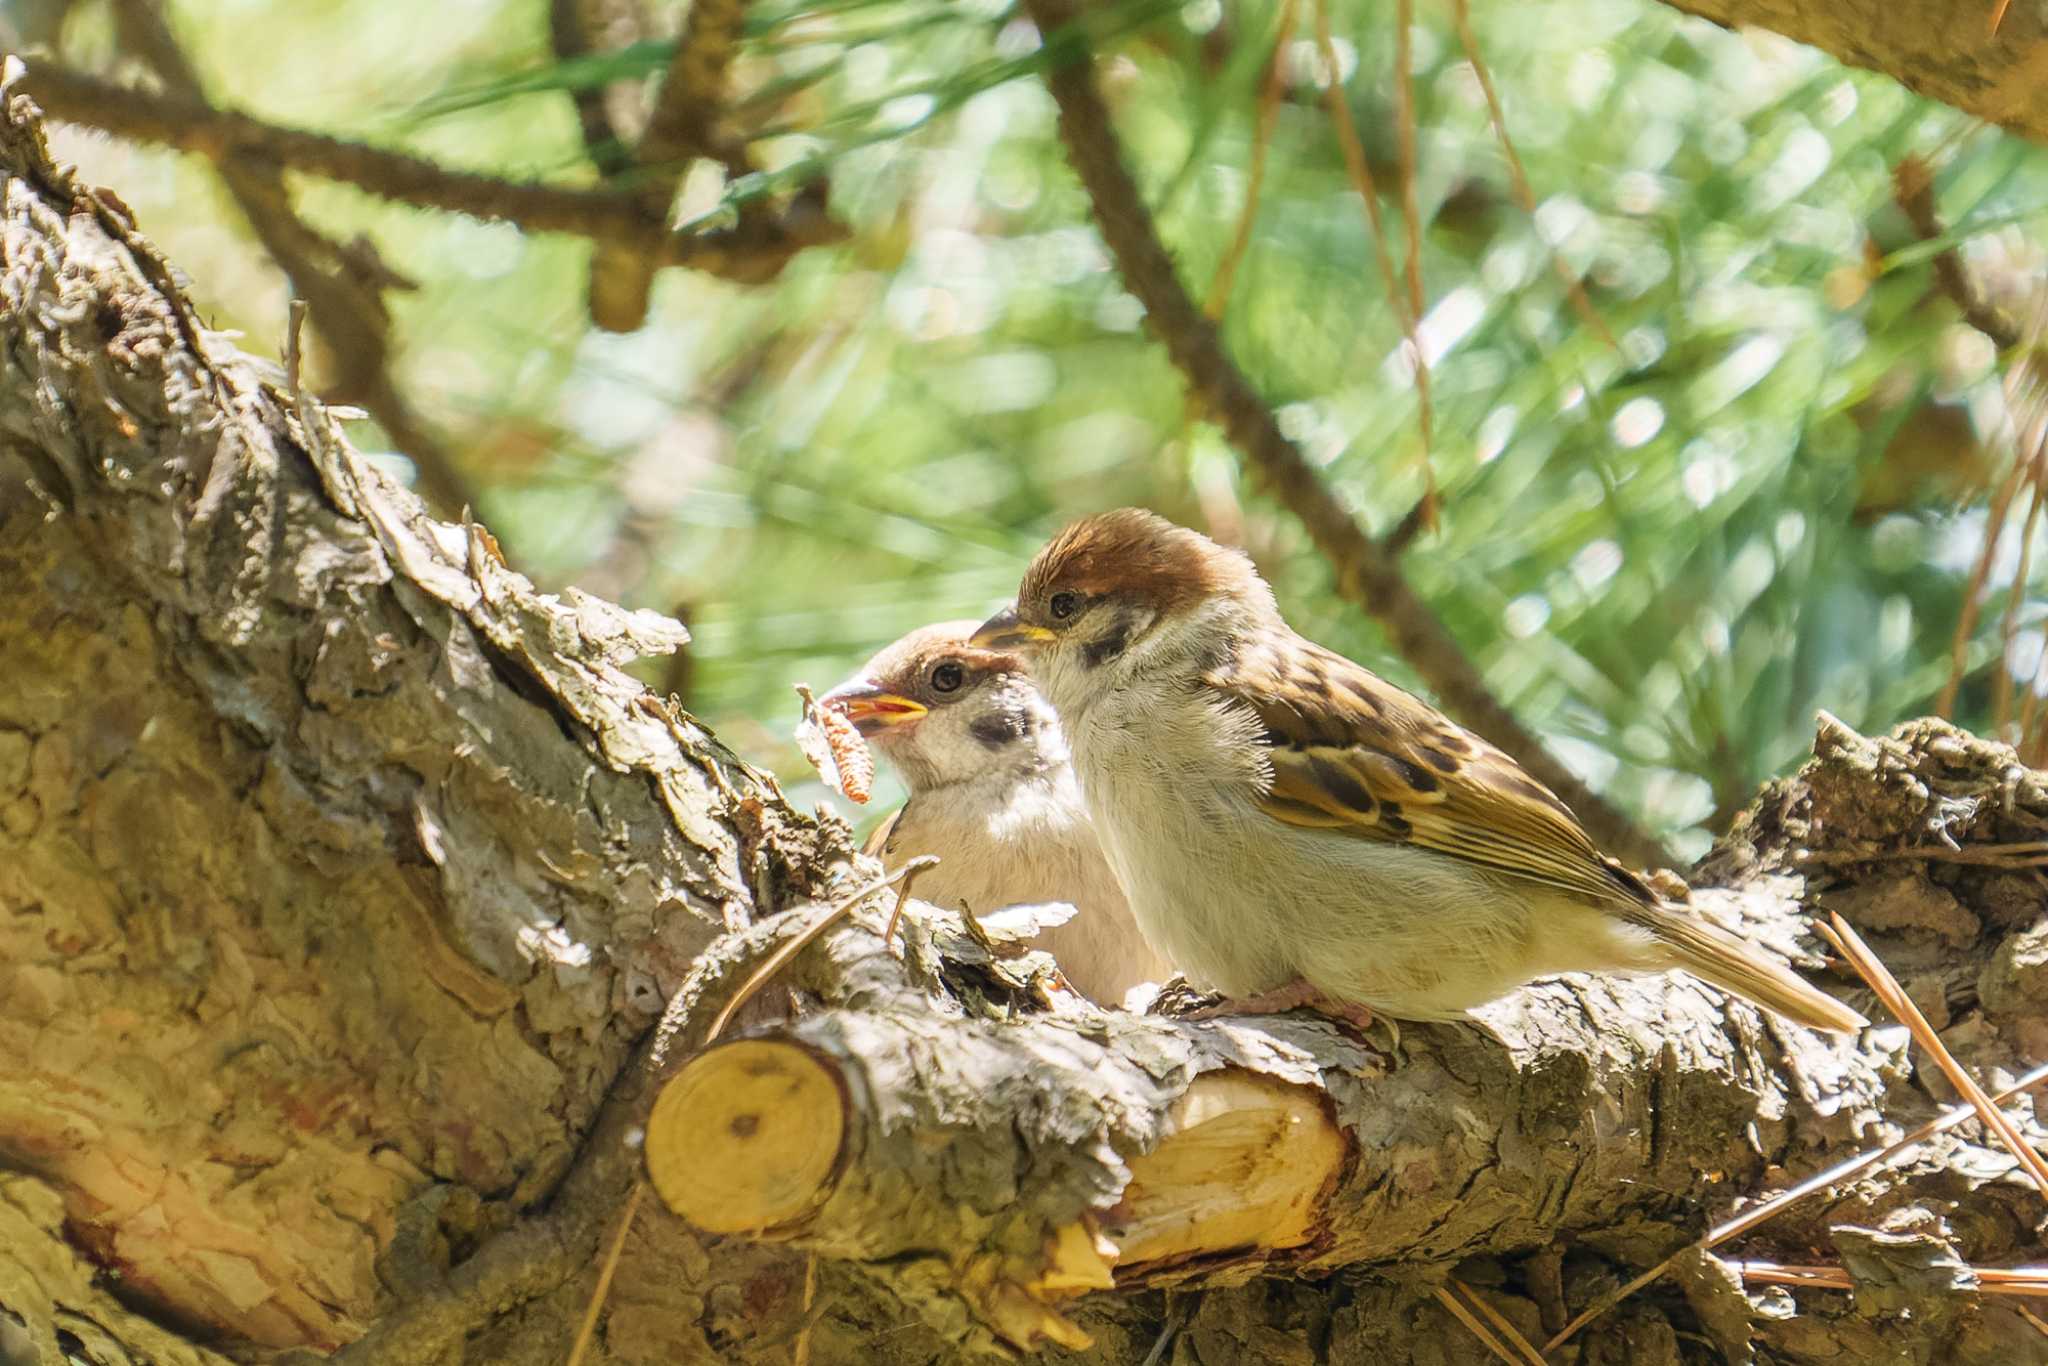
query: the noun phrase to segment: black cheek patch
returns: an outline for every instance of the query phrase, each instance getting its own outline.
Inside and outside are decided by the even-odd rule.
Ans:
[[[1086,666],[1092,669],[1100,667],[1121,655],[1128,646],[1131,624],[1127,618],[1119,618],[1108,635],[1083,646],[1083,659]]]
[[[977,718],[968,725],[969,732],[978,741],[990,749],[1000,749],[1021,739],[1030,733],[1031,725],[1030,718],[1022,714],[998,711]]]

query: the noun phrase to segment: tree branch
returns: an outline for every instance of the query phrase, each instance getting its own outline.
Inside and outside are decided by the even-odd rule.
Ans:
[[[646,210],[666,222],[692,157],[714,155],[725,162],[730,174],[744,174],[748,169],[742,148],[720,145],[714,125],[725,103],[726,82],[745,10],[745,0],[694,0],[650,118],[632,159],[645,175],[637,191]],[[588,296],[591,316],[600,327],[617,332],[635,331],[645,320],[657,261],[643,252],[602,247],[593,255]]]
[[[1059,129],[1125,284],[1146,308],[1148,320],[1193,391],[1272,492],[1298,517],[1332,567],[1340,595],[1379,621],[1394,644],[1454,717],[1500,746],[1572,807],[1598,841],[1625,859],[1648,866],[1667,859],[1657,843],[1555,759],[1492,693],[1475,665],[1430,606],[1410,587],[1394,555],[1371,539],[1325,485],[1229,356],[1215,327],[1190,299],[1125,164],[1093,77],[1092,60],[1084,58],[1051,66],[1045,77],[1059,108]],[[1068,0],[1025,0],[1042,34],[1054,32],[1073,18]]]
[[[370,269],[305,224],[294,211],[280,169],[233,159],[216,161],[216,170],[260,241],[311,311],[313,324],[327,342],[337,375],[336,398],[363,406],[384,428],[395,448],[413,462],[423,496],[444,515],[457,516],[476,502],[472,488],[443,441],[420,417],[392,379],[390,369],[389,315],[380,296],[390,273]],[[124,39],[174,92],[204,105],[200,80],[151,0],[116,0],[115,13]]]
[[[739,283],[771,280],[800,250],[844,239],[845,231],[823,213],[816,197],[800,195],[785,214],[700,233],[677,233],[630,194],[515,181],[448,168],[415,156],[257,120],[172,94],[152,94],[58,66],[34,65],[17,87],[37,100],[51,116],[126,137],[203,155],[217,164],[253,161],[347,183],[387,200],[514,224],[529,231],[565,234],[630,246],[662,262]]]
[[[606,106],[606,90],[601,87],[578,87],[569,92],[576,113],[585,154],[602,178],[609,180],[630,170],[634,161]],[[582,0],[549,0],[549,43],[558,62],[566,62],[589,54],[591,47],[582,12]]]

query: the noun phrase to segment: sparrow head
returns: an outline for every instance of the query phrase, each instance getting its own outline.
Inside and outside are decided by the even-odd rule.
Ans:
[[[1052,714],[1016,656],[970,644],[975,622],[957,621],[918,628],[879,652],[853,677],[819,698],[821,705],[838,710],[900,770],[913,793],[988,776],[1012,776],[1063,761],[1065,749]]]
[[[1024,575],[1016,603],[983,624],[971,639],[977,647],[1016,650],[1059,702],[1071,682],[1147,662],[1163,662],[1219,644],[1237,621],[1263,620],[1275,611],[1271,593],[1246,556],[1143,509],[1125,508],[1093,516],[1069,526],[1038,553]]]

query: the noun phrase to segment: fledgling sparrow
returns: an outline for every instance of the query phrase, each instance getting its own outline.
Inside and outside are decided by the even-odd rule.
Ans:
[[[1805,1025],[1848,1032],[1863,1018],[1724,931],[1661,899],[1637,876],[1600,853],[1571,811],[1505,754],[1365,668],[1299,636],[1281,618],[1270,590],[1245,556],[1142,510],[1122,509],[1076,523],[1051,541],[1028,567],[1016,604],[983,624],[972,644],[1020,652],[1063,725],[1096,829],[1143,933],[1176,968],[1256,1011],[1309,1003],[1359,1019],[1357,1006],[1409,1021],[1452,1019],[1537,977],[1567,971],[1654,971],[1679,968]]]
[[[818,700],[842,712],[900,773],[911,793],[908,802],[876,831],[867,850],[892,867],[921,854],[938,854],[941,863],[918,876],[916,895],[935,903],[982,913],[1021,903],[1067,902],[1078,908],[1071,920],[1043,931],[1032,943],[1052,953],[1071,985],[1098,1003],[1116,1006],[1131,986],[1167,977],[1167,966],[1142,937],[1096,839],[1056,716],[1032,684],[1018,657],[968,645],[976,622],[962,621],[919,628],[881,651],[855,676]]]

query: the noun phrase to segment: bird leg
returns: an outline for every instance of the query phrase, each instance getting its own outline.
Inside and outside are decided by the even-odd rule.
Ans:
[[[1223,999],[1186,1013],[1184,1019],[1209,1019],[1230,1016],[1280,1013],[1304,1007],[1347,1021],[1360,1030],[1367,1028],[1375,1017],[1369,1008],[1359,1004],[1337,1001],[1325,995],[1304,979],[1297,979],[1287,985],[1247,997]]]

